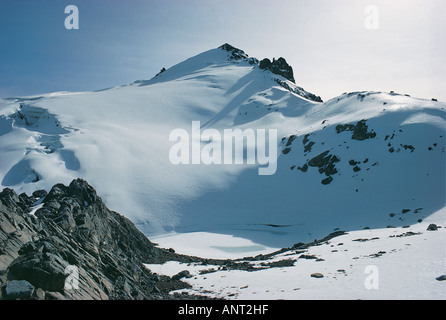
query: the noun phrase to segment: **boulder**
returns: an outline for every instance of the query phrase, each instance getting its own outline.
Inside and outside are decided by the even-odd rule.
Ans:
[[[4,298],[8,300],[27,299],[31,298],[34,292],[35,288],[32,284],[25,280],[11,280],[13,281],[8,281],[5,285],[3,289]]]
[[[181,271],[172,277],[173,280],[179,280],[183,278],[190,278],[191,276],[190,272],[188,270],[185,270]]]
[[[325,276],[321,273],[313,273],[312,272],[311,277],[318,278],[322,278]]]
[[[428,232],[429,231],[434,231],[438,230],[438,226],[436,224],[432,223],[427,227]]]

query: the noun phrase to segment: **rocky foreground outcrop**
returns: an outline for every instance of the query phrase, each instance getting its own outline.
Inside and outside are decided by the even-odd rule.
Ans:
[[[18,195],[14,190],[6,188],[0,194],[0,299],[120,299],[170,299],[193,298],[189,296],[169,296],[169,291],[189,286],[179,279],[153,274],[142,263],[161,263],[168,260],[187,261],[188,257],[176,255],[172,250],[158,248],[125,217],[108,209],[92,187],[84,180],[76,179],[68,186],[57,184],[49,191],[36,191],[30,196],[23,194]]]

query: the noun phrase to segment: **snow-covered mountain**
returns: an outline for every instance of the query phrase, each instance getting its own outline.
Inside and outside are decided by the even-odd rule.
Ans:
[[[359,230],[370,228],[400,227],[417,223],[445,207],[445,103],[392,92],[376,92],[362,91],[345,93],[324,103],[317,95],[298,87],[299,72],[291,68],[283,58],[258,60],[225,43],[222,47],[204,52],[161,72],[150,80],[140,80],[130,84],[93,92],[59,92],[35,96],[0,99],[0,187],[9,187],[29,194],[38,189],[49,189],[56,183],[68,184],[75,178],[83,178],[93,185],[108,206],[133,220],[148,235],[158,235],[159,244],[170,244],[173,235],[190,248],[202,239],[203,233],[215,234],[199,246],[220,250],[236,250],[257,252],[321,238],[334,230]],[[168,156],[176,142],[169,138],[175,128],[191,133],[194,122],[200,124],[202,130],[213,129],[223,135],[225,129],[277,130],[277,167],[273,174],[259,175],[260,164],[174,164]],[[226,248],[218,234],[234,237],[244,244],[236,248]],[[204,148],[207,141],[200,141],[198,145]]]

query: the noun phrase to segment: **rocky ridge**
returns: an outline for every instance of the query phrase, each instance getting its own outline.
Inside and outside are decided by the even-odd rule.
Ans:
[[[228,52],[228,61],[245,61],[252,65],[256,66],[260,69],[270,72],[284,78],[274,78],[275,82],[287,90],[310,100],[317,102],[324,102],[319,96],[306,91],[301,87],[297,86],[295,81],[293,69],[283,57],[271,60],[267,58],[265,58],[260,61],[256,58],[248,56],[243,50],[236,48],[229,44],[227,42],[218,48]]]
[[[78,179],[72,181],[70,185],[57,184],[48,193],[43,190],[34,192],[30,197],[23,193],[19,195],[12,189],[6,188],[0,194],[0,299],[75,300],[99,300],[116,299],[120,300],[197,298],[188,296],[169,296],[170,291],[189,286],[177,277],[173,278],[152,274],[142,263],[161,263],[167,260],[187,261],[191,258],[175,254],[172,250],[158,248],[125,217],[108,209],[92,187],[84,180]]]

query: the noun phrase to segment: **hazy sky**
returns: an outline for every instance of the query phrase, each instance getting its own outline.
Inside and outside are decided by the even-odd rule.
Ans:
[[[80,91],[95,90],[130,83],[136,80],[152,78],[163,67],[170,67],[192,56],[227,42],[243,50],[248,54],[259,59],[283,56],[293,67],[297,84],[327,100],[344,92],[363,90],[393,91],[423,98],[436,98],[446,102],[446,1],[442,0],[245,0],[126,0],[0,0],[0,97],[37,94],[58,91]],[[67,30],[64,24],[67,15],[64,11],[67,5],[76,5],[79,10],[79,29]],[[370,5],[379,10],[373,22],[374,29],[370,29],[371,13],[365,10]]]

